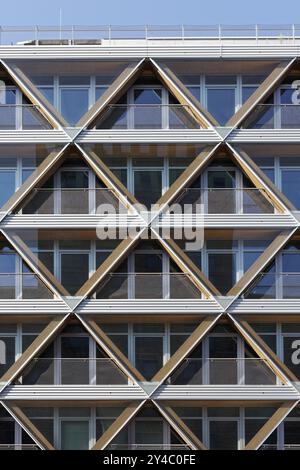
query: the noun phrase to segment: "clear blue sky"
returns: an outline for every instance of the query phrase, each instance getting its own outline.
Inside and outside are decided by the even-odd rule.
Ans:
[[[0,11],[0,25],[30,25],[34,24],[47,25],[59,25],[59,9],[62,8],[63,18],[63,24],[97,25],[106,24],[120,25],[149,24],[192,24],[196,25],[207,24],[247,24],[254,23],[273,24],[300,23],[299,0],[287,0],[280,2],[273,0],[164,0],[28,0],[15,0],[11,2],[2,0]]]

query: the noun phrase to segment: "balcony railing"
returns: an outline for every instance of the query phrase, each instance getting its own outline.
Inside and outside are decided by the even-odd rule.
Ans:
[[[196,129],[200,127],[199,123],[193,118],[187,105],[175,104],[168,105],[154,104],[126,104],[109,105],[104,113],[96,124],[96,128],[101,129]]]
[[[300,298],[300,273],[271,273],[260,273],[253,283],[249,287],[245,292],[243,296],[244,298],[255,299],[273,299],[277,298],[288,299],[296,299]]]
[[[22,210],[22,214],[92,214],[97,212],[97,208],[102,205],[109,205],[112,207],[112,211],[119,212],[119,201],[112,190],[107,188],[37,188],[33,190],[31,199]]]
[[[17,129],[32,130],[51,129],[51,126],[41,114],[38,109],[39,107],[35,105],[27,104],[18,105],[14,104],[0,104],[0,130],[15,130]]]
[[[185,444],[110,444],[107,449],[114,450],[186,450],[190,450],[189,446]]]
[[[278,445],[276,444],[264,444],[258,449],[261,450],[278,450],[280,449]],[[300,450],[300,444],[285,444],[282,450]]]
[[[97,358],[93,359],[89,358],[34,358],[23,374],[21,381],[23,385],[66,385],[70,384],[79,385],[89,384],[100,385],[127,384],[129,379],[117,366],[113,359],[107,358]]]
[[[0,273],[0,299],[48,299],[53,298],[53,293],[40,279],[36,274],[32,273]]]
[[[0,444],[0,450],[40,450],[39,446],[35,444]]]
[[[261,104],[256,106],[256,108],[244,122],[242,128],[263,129],[273,129],[277,128],[286,129],[300,129],[300,104],[282,104],[278,105],[270,104]]]
[[[265,360],[258,358],[210,358],[206,359],[198,358],[186,358],[177,370],[170,376],[170,383],[173,385],[200,385],[204,384],[241,385],[259,385],[276,384],[276,376],[268,366]]]
[[[142,299],[201,299],[202,294],[192,282],[188,274],[180,273],[110,273],[107,279],[97,292],[97,298],[108,299],[127,299],[129,298]]]
[[[177,201],[184,209],[184,205],[190,205],[187,209],[193,212],[200,209],[199,205],[202,205],[202,212],[209,214],[231,214],[240,213],[249,214],[256,213],[261,214],[270,213],[274,213],[274,206],[266,199],[266,192],[264,188],[193,188],[186,188],[177,200]]]

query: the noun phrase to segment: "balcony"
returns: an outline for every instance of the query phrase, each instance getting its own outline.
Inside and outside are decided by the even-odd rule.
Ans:
[[[106,111],[96,123],[96,129],[177,129],[196,129],[201,127],[193,117],[187,105],[173,104],[169,105],[135,104],[116,104],[109,105]]]
[[[251,114],[244,122],[242,127],[250,129],[300,129],[300,105],[296,104],[282,104],[278,105],[270,104],[261,104],[256,106],[255,110]]]
[[[202,294],[192,282],[188,274],[180,273],[111,273],[105,282],[98,291],[96,295],[98,299],[202,299]]]
[[[243,298],[254,299],[300,299],[300,273],[276,273],[270,272],[268,273],[260,273],[252,284],[244,294]]]
[[[20,105],[12,104],[0,104],[0,130],[43,130],[52,129],[51,125],[47,122],[39,111],[39,107],[35,105],[24,104]]]
[[[213,385],[272,385],[276,384],[276,376],[268,366],[265,360],[258,358],[210,358],[206,359],[198,358],[186,358],[177,370],[170,376],[170,383],[173,385],[202,385],[206,384]]]
[[[88,358],[35,358],[23,374],[22,381],[22,385],[110,385],[122,385],[128,383],[128,378],[119,369],[113,359],[107,358],[96,358],[92,359]]]
[[[49,299],[53,298],[53,293],[48,288],[40,279],[36,274],[32,273],[0,273],[0,299]]]
[[[96,188],[92,189],[88,188],[38,188],[33,190],[31,199],[22,210],[22,214],[34,214],[38,215],[51,214],[95,214],[99,206],[104,205],[110,205],[113,211],[119,213],[119,201],[112,190],[107,188]]]
[[[202,205],[202,211],[206,214],[235,214],[239,213],[246,214],[267,214],[274,213],[274,206],[268,201],[266,192],[264,188],[245,188],[241,189],[233,188],[186,188],[180,197],[177,201],[184,209],[184,205],[189,205],[188,211],[189,209],[193,213],[200,209],[197,205]]]

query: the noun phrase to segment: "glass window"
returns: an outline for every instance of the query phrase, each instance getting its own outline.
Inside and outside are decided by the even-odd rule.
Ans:
[[[209,253],[208,257],[209,267],[209,279],[220,292],[224,294],[234,285],[236,276],[236,258],[235,254],[227,253]]]
[[[89,102],[89,90],[86,88],[60,88],[61,114],[70,126],[75,126],[83,114],[88,110]]]
[[[89,420],[61,420],[61,450],[89,450]]]
[[[163,365],[163,337],[135,337],[135,367],[139,370],[146,380],[150,380],[155,374]]]
[[[209,425],[210,435],[210,450],[237,450],[238,434],[238,423],[235,421],[217,421],[210,421],[210,427]]]
[[[300,169],[281,169],[281,182],[282,190],[285,195],[292,203],[297,209],[300,209],[300,187],[299,183],[300,173]]]
[[[207,108],[210,113],[214,116],[221,126],[224,126],[234,113],[235,111],[235,89],[231,88],[207,88]]]
[[[71,295],[74,295],[89,277],[89,253],[62,253],[61,256],[61,281],[64,287],[68,290]]]
[[[0,169],[0,189],[1,187],[0,196],[0,207],[1,207],[5,204],[15,191],[15,171],[13,170],[6,170]]]

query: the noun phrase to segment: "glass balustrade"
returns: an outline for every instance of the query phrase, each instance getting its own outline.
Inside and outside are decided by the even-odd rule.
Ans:
[[[265,360],[258,358],[209,358],[205,359],[199,358],[186,358],[170,378],[171,385],[203,385],[204,383],[218,385],[261,385],[276,384],[276,377]]]
[[[174,299],[200,299],[203,295],[191,280],[189,275],[184,273],[111,273],[104,282],[96,294],[97,298],[114,299],[125,299],[129,298],[142,299],[161,299],[165,298]]]

